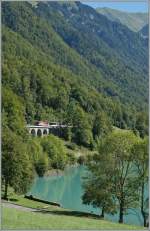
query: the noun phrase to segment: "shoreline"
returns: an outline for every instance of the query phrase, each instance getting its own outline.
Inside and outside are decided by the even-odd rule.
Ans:
[[[63,176],[65,171],[66,170],[70,168],[71,167],[77,167],[81,165],[77,163],[73,165],[67,165],[64,170],[58,169],[51,169],[46,172],[43,177],[46,177],[53,176],[51,177],[56,176]]]
[[[50,170],[49,170],[45,173],[43,177],[56,176],[63,176],[63,172],[65,171],[58,169],[52,169]]]

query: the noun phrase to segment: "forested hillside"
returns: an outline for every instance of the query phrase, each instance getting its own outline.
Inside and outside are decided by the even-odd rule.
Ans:
[[[27,2],[6,2],[2,4],[2,21],[3,25],[2,30],[3,80],[3,119],[5,124],[9,126],[13,113],[16,121],[15,126],[19,126],[21,118],[23,127],[27,121],[27,123],[42,119],[55,120],[59,120],[73,124],[78,123],[78,119],[74,118],[76,113],[76,117],[83,117],[87,130],[92,131],[93,123],[98,113],[103,112],[109,119],[113,125],[125,128],[127,127],[132,128],[136,126],[136,117],[144,117],[144,124],[146,120],[146,110],[148,99],[148,55],[147,42],[136,34],[120,24],[109,21],[106,17],[101,15],[91,8],[78,2],[76,3],[41,2],[34,6]],[[11,112],[8,112],[9,107],[4,103],[8,104],[8,99],[14,104]],[[15,108],[17,102],[19,107],[23,117],[17,115]],[[143,110],[143,116],[137,112]],[[11,101],[12,97],[15,102]]]
[[[39,3],[36,11],[40,17],[44,17],[52,25],[55,30],[69,46],[78,52],[82,58],[86,60],[99,71],[105,81],[107,81],[107,87],[102,87],[109,95],[119,97],[125,103],[137,103],[142,98],[146,101],[147,96],[145,91],[145,97],[143,98],[143,90],[147,88],[146,78],[147,74],[148,56],[148,43],[137,35],[137,34],[129,30],[124,26],[115,22],[111,22],[104,16],[99,14],[93,9],[80,3],[72,4],[59,4],[56,2],[45,4]],[[95,84],[99,91],[99,85],[101,86],[101,81]],[[115,91],[113,90],[112,83],[116,86]],[[92,76],[93,84],[95,83],[93,74]]]
[[[22,3],[20,2],[7,3],[2,4],[3,40],[3,86],[8,88],[15,94],[23,99],[23,105],[25,109],[27,121],[49,117],[60,117],[64,120],[64,113],[72,101],[78,103],[85,113],[95,112],[102,108],[112,119],[115,124],[116,117],[121,116],[119,122],[130,115],[132,110],[146,110],[148,99],[148,63],[148,46],[147,42],[136,34],[130,31],[126,27],[110,21],[105,17],[99,14],[93,9],[78,2],[64,4],[56,2],[38,3],[36,7],[27,2]],[[127,116],[117,115],[114,107],[119,107],[121,112],[129,115]],[[56,113],[61,110],[62,113]],[[124,122],[128,125],[128,121]],[[114,106],[107,106],[108,104]]]
[[[2,21],[3,25],[2,29],[3,89],[3,119],[5,124],[9,126],[13,113],[16,121],[15,126],[19,126],[22,117],[23,126],[27,123],[42,119],[57,120],[74,124],[79,120],[75,118],[75,111],[78,117],[83,116],[88,131],[92,131],[94,120],[98,113],[103,112],[109,119],[113,125],[125,128],[127,127],[132,128],[136,126],[137,117],[143,117],[146,122],[146,111],[148,99],[148,46],[147,42],[136,34],[120,24],[108,20],[105,16],[101,15],[91,8],[78,2],[76,3],[41,2],[34,6],[28,2],[6,2],[2,4]],[[23,108],[18,112],[23,114],[19,117],[15,111],[15,103],[17,103],[18,108]],[[9,107],[4,103],[8,104],[8,100],[14,104],[11,112],[8,112]],[[143,109],[143,115],[139,114]],[[15,102],[11,101],[12,97]]]

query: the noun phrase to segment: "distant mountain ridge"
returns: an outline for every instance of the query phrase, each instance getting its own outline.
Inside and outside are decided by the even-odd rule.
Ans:
[[[119,22],[126,26],[133,31],[138,32],[136,31],[140,31],[147,23],[148,25],[148,13],[138,13],[140,12],[135,13],[131,13],[117,10],[105,7],[103,8],[99,8],[95,9],[101,14],[105,15],[109,20]]]

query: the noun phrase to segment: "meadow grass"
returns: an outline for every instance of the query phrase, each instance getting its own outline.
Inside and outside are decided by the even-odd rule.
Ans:
[[[2,228],[5,229],[51,229],[55,230],[61,229],[59,230],[66,229],[64,230],[71,229],[98,229],[102,230],[106,229],[119,230],[140,230],[144,229],[144,227],[132,225],[121,224],[101,219],[97,216],[93,214],[89,215],[91,214],[76,211],[72,211],[68,209],[65,209],[61,207],[51,205],[40,202],[30,200],[26,198],[22,195],[18,195],[14,193],[10,188],[9,191],[9,202],[15,204],[30,208],[36,209],[39,211],[35,212],[23,211],[13,208],[2,207]]]
[[[114,223],[109,221],[85,217],[81,217],[65,215],[55,215],[51,213],[45,213],[47,214],[36,212],[31,212],[18,210],[14,208],[9,208],[3,207],[2,210],[2,229],[17,229],[19,230],[24,229],[24,230],[28,229],[32,229],[59,230],[79,230],[83,229],[94,230],[92,229],[101,230],[111,229],[116,230],[140,230],[145,228],[139,226],[129,225]]]
[[[13,194],[13,196],[9,198],[9,200],[11,203],[27,207],[37,209],[41,209],[46,208],[51,211],[56,210],[54,211],[58,210],[58,211],[63,209],[60,207],[47,204],[40,202],[35,201],[24,198],[24,196],[23,195],[19,195]]]

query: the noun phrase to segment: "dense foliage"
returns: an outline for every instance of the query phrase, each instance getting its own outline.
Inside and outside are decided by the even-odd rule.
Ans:
[[[51,135],[47,137],[46,137],[41,140],[41,146],[43,147],[43,151],[47,153],[48,155],[50,164],[52,168],[60,169],[64,169],[65,166],[67,161],[67,157],[65,148],[63,142],[58,138],[52,135]]]
[[[120,25],[115,24],[117,28],[118,33],[112,30],[114,24],[98,14],[90,8],[79,4],[68,5],[55,3],[39,3],[37,8],[26,2],[15,2],[11,3],[3,3],[2,8],[2,21],[4,25],[2,29],[3,67],[3,88],[5,85],[8,92],[9,88],[14,94],[18,96],[25,111],[25,120],[31,123],[35,120],[58,120],[71,122],[67,112],[71,110],[72,105],[76,105],[82,109],[92,130],[95,115],[100,111],[106,113],[113,125],[125,128],[125,127],[134,128],[136,120],[136,110],[144,106],[143,110],[145,111],[147,96],[147,75],[147,57],[146,52],[147,46],[143,40]],[[104,31],[111,35],[113,44],[110,45],[106,38],[102,36],[89,31],[89,27],[97,29],[99,22]],[[96,19],[91,21],[86,17],[82,17],[82,12],[92,13]],[[135,50],[132,54],[130,47],[125,48],[127,33],[129,44],[136,46]],[[81,29],[77,22],[77,14],[84,22]],[[118,34],[120,30],[124,37],[120,38]],[[74,10],[74,21],[70,16]],[[89,32],[92,42],[88,42]],[[75,38],[78,42],[74,47]],[[95,65],[92,60],[95,55]],[[127,61],[126,56],[132,58]],[[64,16],[59,15],[61,10]],[[119,49],[116,47],[121,42]],[[66,38],[63,36],[73,36]],[[69,22],[66,20],[69,16]],[[108,23],[109,27],[105,27]],[[77,35],[80,39],[77,40]]]
[[[135,165],[136,175],[138,176],[139,192],[140,196],[139,203],[140,210],[143,218],[143,222],[144,226],[147,226],[148,217],[149,213],[149,208],[148,203],[149,205],[149,199],[148,194],[145,198],[145,192],[148,188],[148,179],[149,161],[148,148],[149,144],[148,141],[148,137],[146,137],[142,140],[139,140],[133,147],[132,152],[135,157],[136,157],[134,161]]]
[[[129,30],[124,26],[119,23],[109,21],[105,16],[99,14],[92,8],[78,2],[74,4],[70,3],[59,4],[55,2],[44,4],[40,2],[37,6],[36,10],[34,10],[40,17],[45,18],[48,22],[66,43],[69,47],[74,49],[86,63],[95,73],[91,73],[87,68],[88,73],[84,72],[84,75],[88,81],[92,79],[92,84],[100,91],[105,93],[113,98],[119,98],[125,103],[129,103],[134,105],[138,105],[138,101],[142,99],[146,102],[148,91],[147,85],[148,75],[148,42],[135,33]],[[77,72],[79,67],[74,70],[71,63],[69,62],[66,52],[63,63],[73,70]],[[144,94],[142,89],[147,89]],[[75,59],[73,63],[76,63]]]
[[[148,101],[148,68],[147,41],[137,34],[129,30],[121,24],[111,22],[105,17],[96,12],[95,10],[78,2],[72,3],[48,2],[40,2],[33,5],[29,2],[2,2],[2,87],[2,122],[4,137],[8,136],[7,131],[10,131],[10,138],[18,140],[23,143],[24,150],[23,150],[25,161],[29,158],[40,177],[50,168],[64,168],[70,158],[67,154],[63,144],[60,139],[52,136],[38,140],[29,138],[26,128],[26,124],[31,124],[36,120],[60,121],[61,122],[72,126],[64,131],[63,138],[66,140],[91,149],[95,147],[95,142],[98,137],[103,137],[111,131],[113,125],[122,128],[132,129],[143,137],[148,133],[148,114],[146,110]],[[4,167],[10,147],[5,146],[3,150],[4,160],[2,163]],[[6,172],[1,175],[7,179]],[[16,178],[19,183],[22,179],[20,174],[20,179]],[[18,150],[17,154],[20,158],[20,153]],[[9,184],[14,185],[9,180]],[[29,156],[33,153],[32,158]]]
[[[106,137],[99,143],[98,148],[99,153],[92,157],[90,159],[87,163],[89,175],[85,181],[84,184],[85,191],[82,199],[85,204],[91,204],[102,209],[102,215],[104,218],[104,213],[114,213],[119,211],[119,222],[123,224],[123,218],[126,213],[128,209],[132,208],[137,207],[141,208],[141,212],[144,220],[144,226],[148,225],[147,224],[147,220],[148,212],[146,209],[146,203],[148,207],[148,201],[145,200],[144,193],[148,183],[148,144],[147,139],[143,140],[136,136],[132,133],[127,131],[114,131]]]
[[[4,198],[7,199],[7,196],[8,186],[12,186],[18,194],[19,193],[24,193],[28,190],[31,183],[33,179],[33,168],[32,163],[30,158],[30,154],[27,149],[27,145],[24,143],[22,139],[9,129],[7,128],[3,134],[2,137],[2,148],[3,152],[2,159],[2,182],[5,186],[5,191]]]

